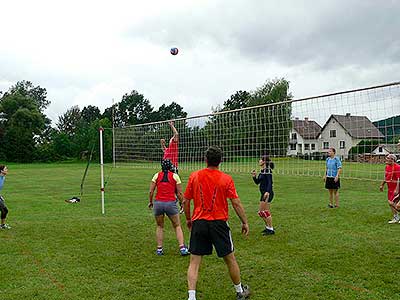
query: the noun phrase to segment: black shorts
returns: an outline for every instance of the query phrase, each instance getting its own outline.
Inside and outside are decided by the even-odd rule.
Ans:
[[[233,242],[231,236],[231,232],[229,227],[226,221],[220,220],[209,221],[205,220],[194,220],[192,226],[192,230],[191,230],[189,251],[191,254],[198,255],[208,255],[212,254],[212,250],[213,244],[218,256],[219,257],[223,257],[233,252],[234,251]]]
[[[267,201],[268,203],[272,202],[272,201],[274,197],[274,193],[273,191],[266,191],[263,193],[262,191],[261,193],[260,202],[265,202],[264,196],[265,192],[268,192],[269,194],[268,200]]]
[[[336,189],[336,190],[340,188],[340,180],[339,178],[337,182],[335,182],[333,177],[326,177],[325,186],[326,189]]]

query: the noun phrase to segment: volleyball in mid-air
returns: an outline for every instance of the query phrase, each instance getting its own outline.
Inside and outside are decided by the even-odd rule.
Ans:
[[[173,55],[177,55],[178,53],[178,48],[174,47],[170,49],[170,53]]]

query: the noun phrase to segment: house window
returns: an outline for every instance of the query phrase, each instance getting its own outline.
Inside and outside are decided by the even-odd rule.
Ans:
[[[302,152],[302,144],[298,144],[298,151],[301,152]]]
[[[336,137],[336,130],[330,130],[330,136],[331,138]]]
[[[323,142],[323,149],[329,149],[329,142]]]
[[[340,149],[344,149],[345,147],[345,141],[340,141],[339,144]]]
[[[291,139],[296,140],[297,138],[297,133],[292,133],[291,135]]]
[[[383,148],[381,147],[379,147],[378,152],[381,153],[383,152]]]
[[[313,144],[315,143],[311,144],[311,150],[315,150],[315,144]]]
[[[290,144],[290,150],[296,150],[296,144]]]
[[[304,144],[304,150],[310,150],[310,144]]]

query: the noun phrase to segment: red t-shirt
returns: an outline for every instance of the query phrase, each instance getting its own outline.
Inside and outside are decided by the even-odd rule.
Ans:
[[[395,197],[394,193],[396,189],[398,180],[400,179],[400,165],[399,165],[395,163],[392,165],[386,165],[385,170],[385,180],[387,184],[388,188],[388,200],[393,201],[394,195]]]
[[[168,202],[169,201],[175,201],[176,199],[175,193],[176,191],[176,186],[177,184],[181,184],[181,181],[178,175],[172,172],[168,172],[168,182],[163,182],[162,180],[164,176],[164,172],[162,171],[154,175],[152,180],[156,185],[157,189],[157,193],[155,199],[158,201]]]
[[[193,221],[198,219],[209,220],[222,220],[227,221],[229,216],[228,211],[228,205],[227,198],[232,199],[236,199],[238,197],[233,180],[230,176],[218,170],[212,170],[207,168],[192,173],[189,178],[184,197],[189,200],[193,199],[194,203],[194,208],[192,218]]]
[[[175,167],[178,167],[178,142],[173,139],[172,137],[169,143],[169,147],[165,149],[163,159],[170,159],[172,163],[173,163]]]
[[[388,189],[395,189],[397,185],[397,182],[400,178],[400,165],[399,165],[395,163],[392,165],[386,165],[385,170],[385,180],[388,186]]]

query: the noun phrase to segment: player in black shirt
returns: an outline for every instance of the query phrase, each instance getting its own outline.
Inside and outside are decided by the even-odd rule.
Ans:
[[[272,225],[272,218],[270,210],[270,204],[274,197],[273,186],[272,171],[274,168],[274,163],[270,159],[268,155],[265,155],[260,158],[259,162],[259,166],[262,168],[260,172],[257,177],[256,169],[252,171],[253,180],[259,187],[261,195],[259,208],[258,215],[262,218],[264,222],[266,227],[263,231],[263,235],[276,234]]]

